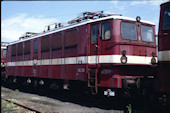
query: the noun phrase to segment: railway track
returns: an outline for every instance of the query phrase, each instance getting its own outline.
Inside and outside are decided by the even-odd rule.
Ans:
[[[72,96],[69,96],[69,93],[55,94],[57,92],[50,94],[53,96],[48,95],[46,91],[39,93],[23,92],[20,90],[17,91],[16,89],[10,89],[3,87],[1,87],[1,93],[2,91],[1,98],[7,101],[15,104],[31,111],[37,113],[79,113],[102,113],[106,112],[107,113],[124,113],[124,111],[122,110],[114,110],[115,108],[109,106],[110,102],[104,101],[100,99],[94,99],[89,96],[88,97],[88,98],[81,96],[83,97],[77,97],[76,95]],[[87,99],[82,99],[85,98]]]
[[[42,113],[42,112],[27,105],[25,105],[21,103],[15,101],[11,99],[7,99],[3,97],[1,97],[1,99],[6,101],[10,103],[12,103],[18,106],[26,109],[33,113]]]

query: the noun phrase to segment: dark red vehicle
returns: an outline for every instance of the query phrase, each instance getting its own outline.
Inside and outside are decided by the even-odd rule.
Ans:
[[[6,57],[7,47],[6,47],[8,43],[6,42],[1,42],[1,71],[4,71],[5,70],[6,62]]]
[[[170,2],[166,2],[166,3],[161,4],[160,17],[159,25],[158,38],[158,70],[158,78],[156,83],[156,87],[157,91],[162,93],[163,94],[163,98],[167,98],[168,97],[170,102],[170,97],[167,96],[170,96]]]
[[[144,84],[153,80],[155,76],[155,72],[152,64],[157,62],[156,42],[155,35],[155,25],[151,22],[140,20],[140,17],[134,18],[125,17],[120,15],[108,14],[104,14],[101,12],[90,13],[92,12],[85,12],[77,18],[64,25],[60,23],[55,25],[55,29],[50,29],[51,25],[47,26],[47,31],[37,34],[26,35],[20,38],[20,40],[13,42],[8,45],[7,66],[6,71],[9,79],[16,81],[20,81],[29,83],[35,86],[38,84],[50,87],[54,86],[58,87],[62,87],[65,89],[69,89],[76,88],[78,92],[81,90],[90,89],[93,94],[97,94],[98,92],[102,92],[106,95],[110,96],[114,96],[120,91],[126,91],[131,88],[138,89],[146,87]]]
[[[9,43],[5,42],[1,42],[1,78],[4,79],[5,78],[5,74],[6,60],[7,48],[7,44]]]

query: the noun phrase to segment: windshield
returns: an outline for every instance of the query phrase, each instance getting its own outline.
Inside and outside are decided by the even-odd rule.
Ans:
[[[143,41],[150,42],[154,42],[154,38],[153,29],[151,26],[141,25],[141,36]]]
[[[123,39],[133,40],[137,40],[137,31],[136,24],[134,23],[126,22],[122,22],[121,25],[121,35]]]
[[[164,10],[163,17],[163,29],[166,30],[170,29],[170,7],[166,7]]]

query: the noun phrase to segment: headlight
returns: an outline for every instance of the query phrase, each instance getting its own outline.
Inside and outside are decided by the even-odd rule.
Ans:
[[[154,64],[156,63],[156,61],[155,57],[156,53],[154,52],[152,52],[152,56],[151,63]]]
[[[140,16],[137,16],[136,19],[137,22],[140,22],[141,18]]]
[[[125,56],[121,56],[121,60],[120,58],[122,64],[126,64],[127,62],[127,57]]]
[[[153,65],[154,63],[155,65],[156,61],[155,57],[152,57],[151,62]]]
[[[120,59],[120,60],[122,64],[126,64],[127,63],[126,50],[122,49],[124,50],[121,51],[122,55]]]

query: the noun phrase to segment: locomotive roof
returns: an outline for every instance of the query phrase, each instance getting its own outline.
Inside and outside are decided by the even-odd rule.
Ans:
[[[9,43],[10,42],[1,42],[1,48],[5,49],[6,47]]]
[[[134,18],[127,17],[115,15],[114,16],[110,16],[104,17],[97,19],[89,19],[78,22],[77,23],[69,24],[66,26],[61,27],[57,28],[44,32],[33,35],[27,38],[21,39],[10,43],[7,45],[10,45],[21,42],[32,39],[44,36],[57,32],[68,29],[83,25],[91,23],[100,21],[104,20],[115,19],[119,19],[132,21],[136,21],[136,19]],[[142,20],[139,22],[148,24],[152,25],[156,25],[154,23],[147,21]]]
[[[161,6],[166,4],[170,4],[170,1],[167,1],[163,3],[159,6]]]

